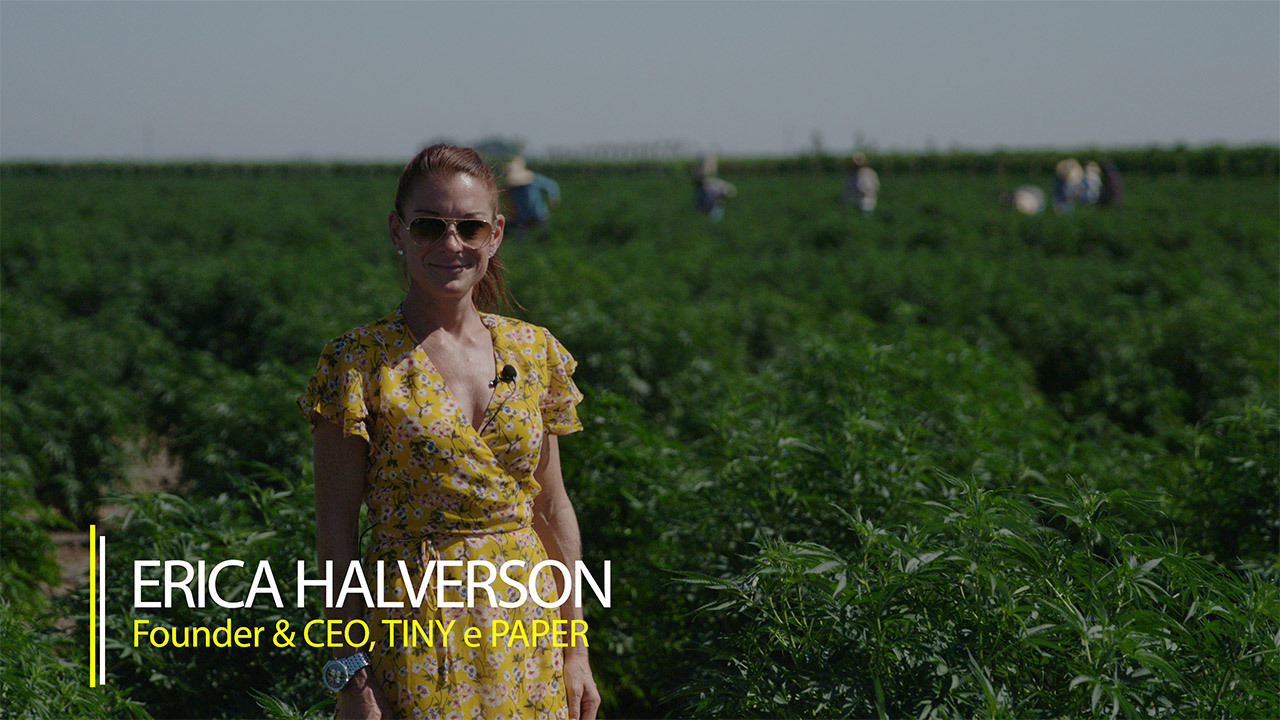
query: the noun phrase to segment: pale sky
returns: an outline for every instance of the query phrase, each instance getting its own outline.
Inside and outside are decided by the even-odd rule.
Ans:
[[[437,136],[469,142],[492,134],[521,137],[532,153],[591,144],[675,140],[695,151],[714,149],[726,154],[770,154],[805,150],[817,130],[830,151],[848,150],[857,132],[872,148],[889,149],[1022,147],[1280,142],[1280,2],[634,2],[435,3],[401,2],[0,2],[0,158],[403,159]]]

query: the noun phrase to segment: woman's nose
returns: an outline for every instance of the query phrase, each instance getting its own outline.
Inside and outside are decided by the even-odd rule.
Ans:
[[[458,231],[457,223],[453,222],[449,222],[446,226],[446,230],[439,240],[439,244],[452,251],[461,248],[466,248]]]

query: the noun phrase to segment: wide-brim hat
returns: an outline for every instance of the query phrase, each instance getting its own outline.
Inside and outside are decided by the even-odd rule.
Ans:
[[[1056,166],[1055,172],[1058,177],[1066,179],[1069,182],[1078,182],[1083,175],[1083,169],[1078,160],[1074,158],[1068,158],[1060,161]]]
[[[504,179],[507,187],[518,187],[532,183],[534,178],[534,173],[529,170],[523,157],[516,155],[507,165],[504,172]]]

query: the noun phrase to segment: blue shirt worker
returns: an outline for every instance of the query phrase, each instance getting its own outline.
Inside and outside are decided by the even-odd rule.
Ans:
[[[736,189],[733,184],[716,177],[718,163],[714,154],[708,153],[703,159],[696,170],[694,176],[694,204],[696,209],[707,216],[714,222],[718,222],[722,219],[724,211],[723,205],[725,200],[736,196]]]
[[[505,178],[506,187],[513,206],[513,224],[516,228],[537,226],[548,221],[550,217],[548,202],[553,206],[559,203],[560,193],[558,184],[549,178],[535,173],[528,169],[525,159],[517,155],[506,165]]]

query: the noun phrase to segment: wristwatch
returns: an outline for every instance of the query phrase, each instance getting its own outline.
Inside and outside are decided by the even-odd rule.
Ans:
[[[353,655],[328,661],[323,668],[323,683],[331,692],[339,692],[344,688],[350,679],[358,670],[371,664],[371,660],[366,652],[360,651]]]

